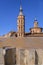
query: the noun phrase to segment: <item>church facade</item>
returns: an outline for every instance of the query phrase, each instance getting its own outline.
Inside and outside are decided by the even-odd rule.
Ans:
[[[43,31],[42,33],[43,29],[43,28],[42,28],[38,26],[38,22],[36,18],[35,17],[34,24],[34,25],[31,29],[30,27],[30,32],[26,33],[25,30],[25,16],[23,15],[23,11],[22,6],[20,6],[20,10],[19,14],[17,18],[17,32],[12,31],[7,34],[6,34],[2,36],[0,36],[0,65],[43,65]]]

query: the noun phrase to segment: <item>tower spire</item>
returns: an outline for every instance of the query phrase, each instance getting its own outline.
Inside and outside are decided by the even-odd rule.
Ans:
[[[23,11],[22,7],[21,0],[20,1],[20,10],[19,15],[23,15]]]
[[[38,27],[38,22],[36,18],[34,20],[34,27]]]
[[[35,21],[37,21],[36,16],[34,20]]]
[[[17,18],[17,28],[18,32],[17,30],[17,36],[20,37],[24,37],[25,31],[25,16],[23,15],[23,11],[21,3],[21,0],[20,1],[20,9],[19,14]]]

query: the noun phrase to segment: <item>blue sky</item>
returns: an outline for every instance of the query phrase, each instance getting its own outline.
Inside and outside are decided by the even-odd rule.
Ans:
[[[6,34],[7,33],[11,31],[17,31],[17,16],[19,15],[20,1],[20,0],[6,0],[0,0],[0,35]],[[25,15],[25,31],[28,32],[29,32],[29,28],[33,27],[34,18],[36,17],[39,23],[39,26],[42,27],[43,27],[43,0],[21,0],[21,2],[22,1],[23,14]]]

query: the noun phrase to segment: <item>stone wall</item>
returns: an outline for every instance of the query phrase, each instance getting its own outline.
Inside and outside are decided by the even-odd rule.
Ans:
[[[4,56],[3,52],[3,48],[0,48],[0,65],[43,65],[43,49],[26,49],[14,48],[8,49],[6,50],[6,54]]]
[[[18,49],[19,52],[17,54],[19,60],[15,60],[18,62],[17,65],[43,65],[43,49],[27,49],[29,50],[25,49]]]
[[[4,64],[4,59],[3,48],[0,48],[0,65],[4,65],[5,63]]]
[[[11,48],[6,50],[5,59],[5,65],[16,65],[16,49],[15,48]]]

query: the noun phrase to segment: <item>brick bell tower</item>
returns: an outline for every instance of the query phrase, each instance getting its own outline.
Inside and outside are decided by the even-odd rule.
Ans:
[[[25,29],[25,16],[23,14],[23,10],[21,4],[20,6],[20,10],[19,14],[17,18],[17,36],[20,37],[24,37]]]

